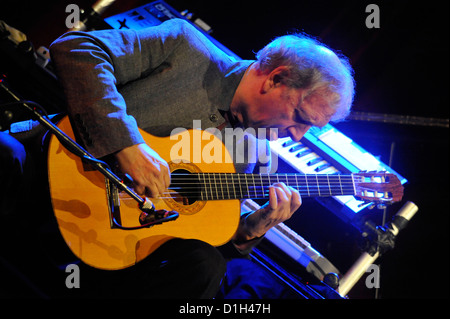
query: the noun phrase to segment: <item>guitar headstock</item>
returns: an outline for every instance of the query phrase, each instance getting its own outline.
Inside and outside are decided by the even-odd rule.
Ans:
[[[396,175],[384,171],[378,172],[374,171],[372,172],[362,171],[358,173],[353,173],[355,189],[355,197],[367,203],[367,202],[384,205],[400,201],[403,196],[403,186]]]

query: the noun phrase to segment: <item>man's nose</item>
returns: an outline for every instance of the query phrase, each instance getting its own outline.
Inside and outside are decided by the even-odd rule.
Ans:
[[[288,128],[288,133],[292,140],[299,142],[304,135],[309,129],[312,126],[305,125],[303,125],[300,127],[297,126]]]

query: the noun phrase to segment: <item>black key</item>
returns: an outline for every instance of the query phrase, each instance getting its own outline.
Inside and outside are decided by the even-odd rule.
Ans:
[[[298,157],[299,158],[311,153],[312,153],[312,150],[311,149],[307,149],[307,150],[302,151],[297,154],[296,153],[296,157]]]
[[[318,163],[324,159],[320,157],[313,159],[308,162],[307,163],[308,166],[311,166]]]
[[[325,170],[327,168],[333,166],[329,163],[324,163],[326,164],[323,164],[319,166],[314,169],[317,173],[318,172]]]

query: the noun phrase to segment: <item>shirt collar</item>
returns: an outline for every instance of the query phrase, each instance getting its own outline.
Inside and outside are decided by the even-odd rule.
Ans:
[[[251,64],[256,61],[250,60],[238,60],[229,67],[225,72],[220,92],[219,91],[218,107],[219,111],[228,112],[233,98],[238,86],[242,79],[246,71]]]

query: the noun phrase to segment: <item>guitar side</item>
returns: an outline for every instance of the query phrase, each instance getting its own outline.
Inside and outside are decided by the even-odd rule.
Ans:
[[[75,255],[87,264],[100,269],[114,270],[129,267],[148,256],[164,243],[172,238],[198,239],[215,246],[223,244],[230,240],[238,226],[240,215],[240,200],[197,201],[184,205],[179,203],[170,198],[150,198],[157,209],[175,210],[180,214],[176,220],[146,228],[134,230],[127,230],[111,227],[111,221],[105,177],[99,172],[82,163],[81,159],[67,150],[53,135],[49,146],[48,163],[48,175],[53,209],[61,233],[66,243]],[[212,135],[202,132],[202,138],[194,141],[196,132],[191,130],[180,133],[174,137],[159,138],[142,131],[142,135],[147,144],[169,163],[171,172],[181,169],[193,172],[211,172],[230,173],[234,172],[234,167],[222,142]],[[140,212],[136,202],[123,193],[119,193],[121,224],[129,227],[138,226]],[[206,164],[202,162],[198,163],[192,160],[199,142],[202,148],[220,150],[222,157],[220,163]],[[69,136],[75,138],[69,120],[66,116],[57,126]],[[175,152],[179,158],[175,161],[173,150],[179,149],[183,141],[184,152]],[[178,148],[173,148],[175,144]]]

